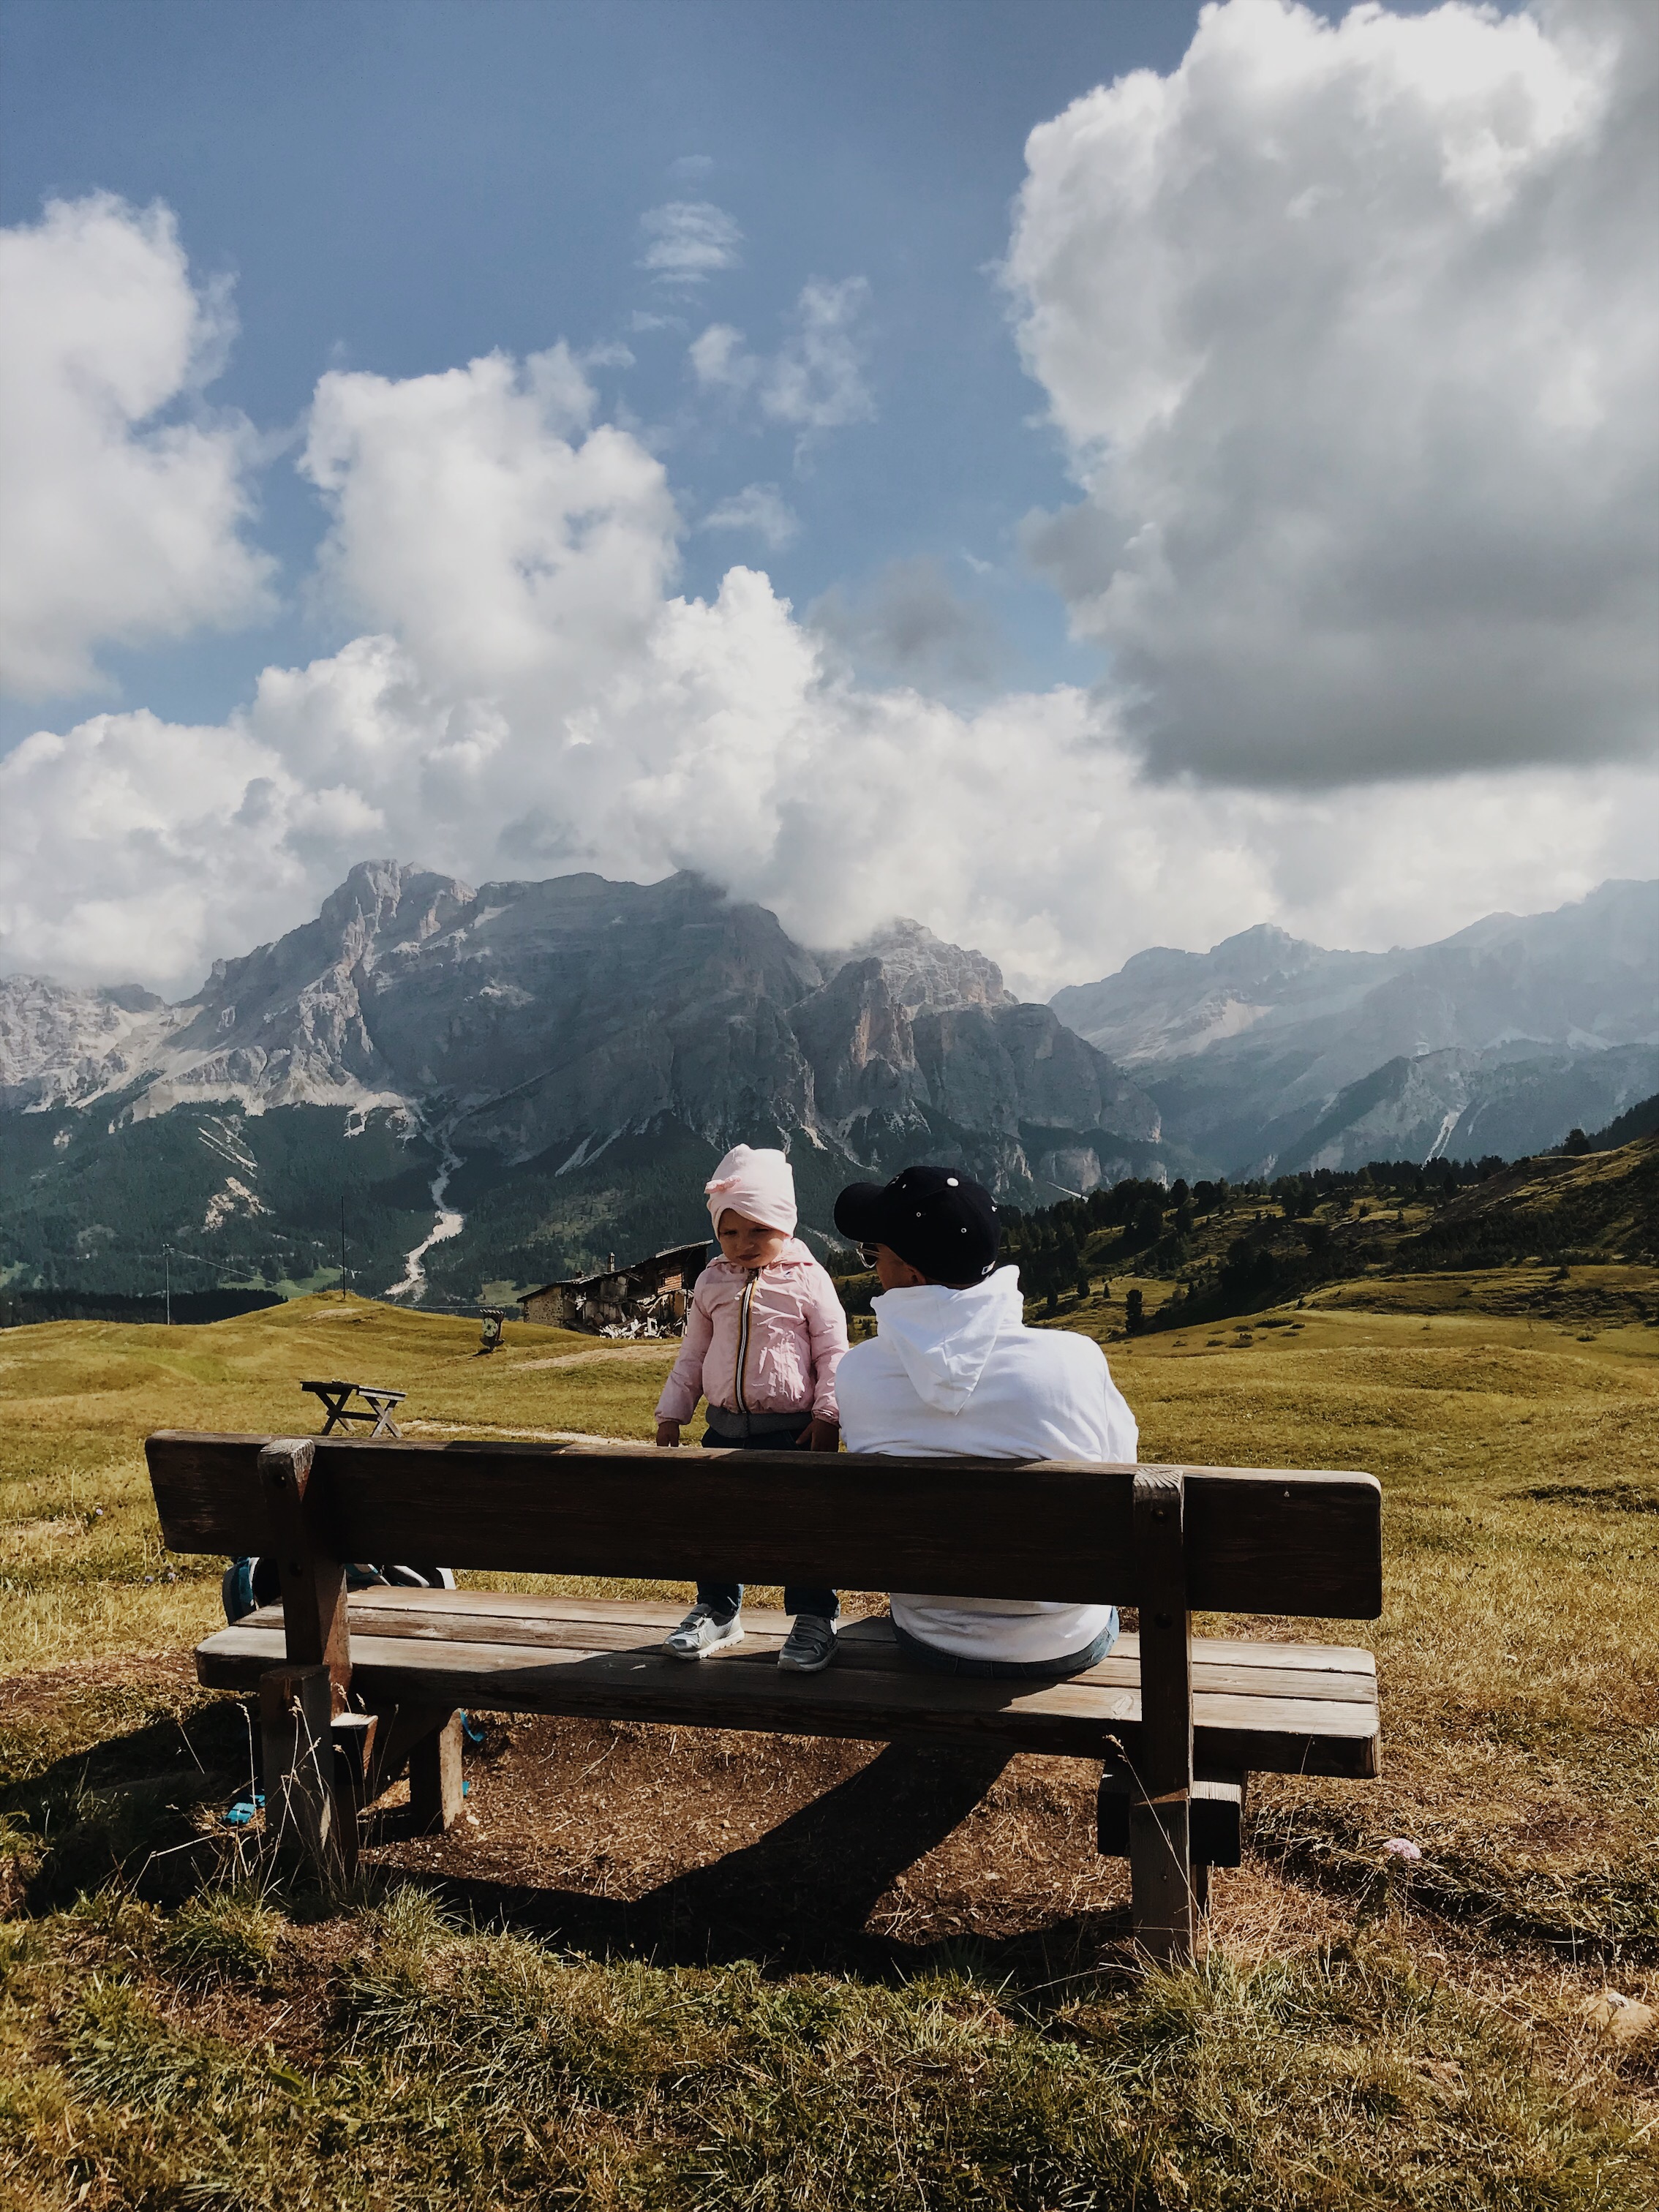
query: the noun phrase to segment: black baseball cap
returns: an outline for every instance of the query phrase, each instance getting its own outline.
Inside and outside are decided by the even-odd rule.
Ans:
[[[1000,1238],[995,1205],[988,1188],[963,1174],[930,1164],[908,1167],[884,1186],[859,1182],[842,1189],[833,1209],[836,1227],[859,1244],[883,1243],[921,1273],[937,1282],[962,1285],[979,1281],[996,1265]]]

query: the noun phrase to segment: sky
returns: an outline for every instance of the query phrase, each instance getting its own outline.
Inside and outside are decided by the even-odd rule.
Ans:
[[[1030,994],[1103,974],[1151,942],[1200,947],[1264,919],[1330,944],[1425,942],[1492,910],[1536,911],[1652,866],[1659,842],[1659,308],[1654,270],[1656,15],[1642,0],[1318,11],[1279,0],[921,0],[805,10],[781,0],[400,0],[397,7],[3,0],[0,29],[0,969],[189,992],[210,963],[303,921],[356,860],[393,856],[483,881],[593,869],[645,879],[687,866],[770,906],[813,946],[850,945],[900,913],[992,953]]]

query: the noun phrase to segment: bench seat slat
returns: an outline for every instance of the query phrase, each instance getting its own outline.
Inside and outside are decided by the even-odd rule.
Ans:
[[[526,1611],[522,1598],[492,1610],[454,1606],[455,1597],[483,1594],[413,1590],[355,1593],[348,1606],[355,1665],[368,1658],[362,1639],[391,1636],[464,1644],[489,1644],[594,1651],[653,1649],[680,1619],[684,1607],[611,1601],[568,1602],[557,1612]],[[1222,1644],[1194,1639],[1194,1686],[1216,1692],[1376,1704],[1375,1668],[1327,1669],[1322,1646]],[[890,1633],[869,1634],[885,1625],[874,1621],[849,1624],[840,1638],[838,1665],[864,1670],[913,1672]],[[1139,1687],[1139,1638],[1132,1631],[1121,1636],[1109,1656],[1073,1680],[1099,1687]],[[788,1634],[788,1615],[751,1608],[744,1611],[744,1648],[775,1653]],[[280,1629],[283,1617],[279,1605],[250,1614],[241,1626]]]
[[[928,1674],[903,1663],[884,1620],[852,1625],[838,1663],[817,1676],[782,1675],[774,1661],[785,1617],[746,1613],[746,1643],[692,1666],[658,1651],[659,1622],[623,1650],[590,1643],[429,1638],[406,1632],[415,1623],[386,1622],[403,1633],[357,1633],[354,1611],[353,1687],[372,1703],[401,1701],[875,1740],[956,1737],[995,1738],[1014,1750],[1102,1758],[1115,1736],[1133,1760],[1139,1725],[1138,1668],[1126,1655],[1102,1663],[1121,1679],[1099,1681],[1091,1675],[1054,1683],[975,1680]],[[1206,1765],[1243,1771],[1291,1771],[1364,1778],[1376,1772],[1378,1725],[1375,1698],[1354,1697],[1351,1674],[1340,1697],[1300,1694],[1321,1679],[1316,1670],[1281,1664],[1257,1670],[1255,1691],[1231,1687],[1251,1670],[1224,1667],[1230,1687],[1194,1687],[1195,1751]],[[222,1631],[197,1648],[198,1676],[206,1686],[246,1691],[283,1657],[283,1632],[267,1620]],[[1318,1654],[1317,1646],[1265,1646],[1278,1662]],[[1275,1693],[1261,1686],[1282,1676],[1291,1693]],[[625,1624],[598,1617],[592,1627],[616,1631]],[[453,1593],[406,1593],[445,1600]]]
[[[447,1617],[471,1616],[523,1623],[526,1631],[544,1621],[603,1620],[638,1626],[643,1635],[656,1630],[665,1634],[683,1619],[690,1599],[603,1599],[580,1595],[526,1593],[511,1589],[459,1589],[441,1590],[379,1585],[350,1594],[348,1608],[355,1628],[360,1615],[440,1608]],[[1369,1648],[1310,1642],[1286,1643],[1266,1638],[1194,1638],[1194,1650],[1215,1664],[1308,1668],[1323,1674],[1359,1675],[1375,1683],[1376,1657]],[[783,1634],[787,1616],[750,1606],[743,1617],[748,1635]],[[1113,1655],[1139,1656],[1139,1636],[1128,1630],[1121,1635]],[[247,1617],[265,1623],[282,1620],[280,1605]]]

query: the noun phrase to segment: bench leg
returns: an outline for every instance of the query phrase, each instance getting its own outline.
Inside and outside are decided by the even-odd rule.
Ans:
[[[343,1872],[345,1826],[336,1780],[331,1671],[326,1664],[270,1669],[262,1676],[259,1689],[267,1835],[279,1849],[298,1844],[326,1881],[338,1880]],[[355,1860],[355,1818],[349,1856]]]
[[[408,1768],[412,1822],[416,1833],[441,1833],[451,1826],[462,1808],[461,1753],[464,1738],[460,1713],[446,1707],[422,1704],[384,1705],[374,1708],[374,1735],[366,1764],[364,1803],[372,1804]]]
[[[1155,1797],[1134,1796],[1128,1808],[1133,1921],[1136,1942],[1158,1962],[1173,1966],[1188,1963],[1194,1948],[1195,1903],[1190,1827],[1190,1798],[1186,1791],[1178,1791]]]
[[[1235,1771],[1206,1768],[1195,1773],[1191,1789],[1189,1821],[1192,1859],[1195,1867],[1236,1868],[1242,1864],[1243,1817],[1247,1802],[1249,1777]],[[1135,1778],[1127,1764],[1115,1756],[1103,1764],[1097,1802],[1097,1847],[1102,1856],[1130,1857],[1129,1808],[1135,1795]]]
[[[461,1813],[464,1796],[462,1771],[463,1724],[459,1711],[451,1711],[436,1725],[414,1742],[410,1752],[410,1803],[413,1832],[419,1835],[447,1832]]]
[[[1180,1468],[1143,1467],[1135,1474],[1133,1490],[1134,1566],[1140,1614],[1139,1634],[1141,1723],[1129,1802],[1129,1849],[1134,1932],[1137,1942],[1152,1960],[1173,1967],[1190,1963],[1194,1950],[1194,1911],[1192,1807],[1194,1781],[1190,1616],[1187,1594],[1184,1476]]]
[[[1210,1908],[1210,1872],[1212,1866],[1236,1867],[1242,1863],[1243,1820],[1249,1778],[1237,1772],[1210,1770],[1195,1775],[1188,1802],[1188,1818],[1190,1884],[1194,1919],[1206,1916]],[[1138,1799],[1135,1778],[1127,1765],[1115,1757],[1104,1763],[1097,1803],[1097,1846],[1102,1856],[1133,1860],[1132,1810]],[[1168,1854],[1160,1830],[1142,1844],[1141,1874],[1137,1879],[1137,1901],[1151,1899],[1177,1878],[1173,1870],[1161,1870],[1160,1862]],[[1137,1936],[1150,1950],[1152,1947],[1150,1907],[1145,1934],[1137,1918]],[[1181,1917],[1177,1911],[1176,1933],[1178,1939]]]
[[[361,1839],[361,1817],[369,1802],[378,1723],[375,1715],[348,1712],[335,1717],[332,1725],[336,1802],[342,1875],[349,1881],[357,1871]]]

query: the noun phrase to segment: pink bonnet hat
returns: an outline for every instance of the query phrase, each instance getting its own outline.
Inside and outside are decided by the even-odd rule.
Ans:
[[[793,1235],[798,1217],[793,1172],[783,1152],[738,1145],[729,1151],[705,1186],[711,1218],[717,1234],[722,1213],[730,1209],[761,1224]]]

